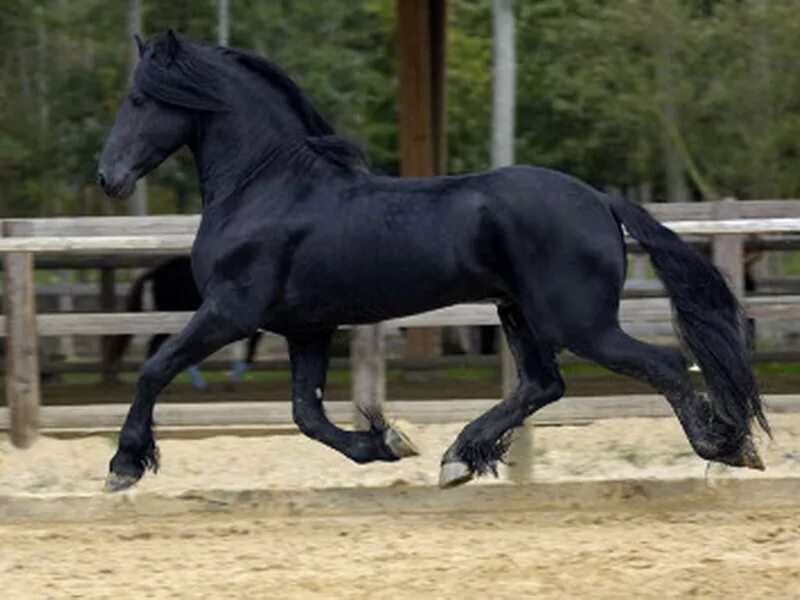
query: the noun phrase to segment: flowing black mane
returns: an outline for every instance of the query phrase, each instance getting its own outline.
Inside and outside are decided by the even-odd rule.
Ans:
[[[157,39],[150,50],[144,53],[135,74],[135,83],[142,93],[159,101],[175,106],[201,112],[216,112],[228,110],[230,106],[225,92],[226,86],[225,69],[230,68],[229,63],[219,58],[227,57],[251,72],[266,80],[285,97],[289,107],[304,126],[308,134],[307,142],[310,149],[339,166],[354,170],[367,169],[367,159],[361,147],[345,137],[337,135],[332,125],[316,110],[300,88],[281,68],[267,60],[245,51],[227,48],[202,48],[181,39],[178,53],[169,47],[174,39],[168,34]]]

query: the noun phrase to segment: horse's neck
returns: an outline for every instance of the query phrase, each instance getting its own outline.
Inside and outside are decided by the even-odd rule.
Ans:
[[[196,143],[192,148],[195,158],[203,199],[204,206],[230,198],[255,173],[268,171],[272,165],[291,155],[294,147],[302,142],[303,132],[292,132],[287,128],[279,129],[274,120],[253,115],[252,119],[245,120],[233,112],[216,116],[202,127]]]

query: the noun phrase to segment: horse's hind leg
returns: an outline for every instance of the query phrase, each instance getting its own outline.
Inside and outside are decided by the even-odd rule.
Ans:
[[[567,345],[574,353],[599,363],[613,371],[645,381],[665,396],[679,420],[695,452],[702,458],[739,466],[745,466],[746,461],[760,461],[751,442],[733,434],[730,428],[715,417],[710,404],[705,398],[693,391],[688,375],[686,361],[679,350],[648,344],[631,337],[616,324],[593,336],[591,340]]]
[[[450,487],[466,482],[476,474],[480,475],[490,471],[496,473],[496,463],[501,460],[508,446],[510,430],[523,424],[524,419],[540,408],[560,398],[564,392],[564,385],[555,360],[555,352],[552,346],[537,338],[527,323],[522,313],[516,305],[498,307],[498,313],[518,370],[518,387],[510,396],[467,425],[443,456],[439,483],[441,487]]]
[[[397,429],[388,425],[381,414],[365,414],[371,424],[370,431],[345,431],[332,424],[323,410],[323,398],[332,332],[287,336],[292,369],[293,417],[300,430],[306,435],[340,452],[357,463],[365,463],[375,461],[395,461],[405,457],[417,455],[418,451],[406,436]]]

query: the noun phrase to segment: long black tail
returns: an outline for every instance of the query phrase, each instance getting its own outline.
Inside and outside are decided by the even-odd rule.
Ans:
[[[145,282],[149,280],[152,276],[154,271],[150,270],[142,274],[133,284],[130,289],[126,298],[125,308],[127,312],[141,312],[143,304],[143,289]],[[133,336],[128,334],[113,336],[110,341],[108,359],[114,373],[118,372],[121,367],[123,357],[130,343]]]
[[[749,346],[743,309],[729,288],[723,276],[707,258],[686,244],[672,231],[662,225],[643,208],[633,203],[619,199],[610,199],[609,204],[613,212],[632,237],[639,241],[649,254],[653,265],[664,285],[673,305],[678,332],[699,365],[706,383],[714,412],[720,419],[743,435],[750,432],[751,423],[754,418],[766,433],[770,431],[751,367]]]

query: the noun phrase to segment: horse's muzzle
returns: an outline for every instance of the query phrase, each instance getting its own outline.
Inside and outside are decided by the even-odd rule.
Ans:
[[[96,181],[103,190],[106,195],[113,198],[127,198],[132,194],[135,188],[135,179],[128,177],[123,178],[117,181],[107,175],[103,169],[99,169],[97,173]]]

